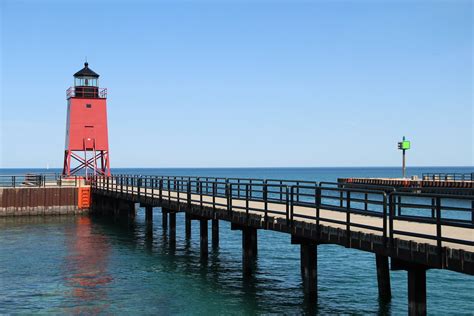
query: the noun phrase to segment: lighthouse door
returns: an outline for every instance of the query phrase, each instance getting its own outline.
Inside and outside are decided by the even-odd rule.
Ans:
[[[94,148],[94,143],[95,135],[94,126],[85,126],[84,142],[85,150],[93,150]]]

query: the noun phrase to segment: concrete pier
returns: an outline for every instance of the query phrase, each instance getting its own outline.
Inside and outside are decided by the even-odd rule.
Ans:
[[[7,216],[33,216],[56,215],[74,215],[85,214],[89,212],[89,207],[79,207],[79,187],[22,187],[20,188],[0,188],[0,217]]]

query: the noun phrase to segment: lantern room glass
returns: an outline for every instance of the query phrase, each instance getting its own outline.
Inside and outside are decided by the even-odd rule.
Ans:
[[[78,86],[85,86],[94,87],[98,87],[98,79],[93,77],[75,77],[74,85],[77,87]]]

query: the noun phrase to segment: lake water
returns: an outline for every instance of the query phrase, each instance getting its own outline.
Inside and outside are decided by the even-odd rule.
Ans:
[[[209,260],[203,264],[199,255],[199,223],[193,223],[192,238],[188,242],[184,237],[184,214],[177,214],[176,246],[172,247],[162,229],[160,211],[156,207],[152,228],[145,223],[143,209],[139,210],[134,222],[122,222],[86,217],[50,217],[0,218],[0,314],[18,313],[91,314],[259,314],[279,313],[292,314],[323,314],[344,313],[367,314],[385,313],[402,315],[407,313],[407,274],[403,271],[391,271],[393,299],[389,304],[378,303],[374,254],[332,245],[318,245],[318,304],[306,301],[303,295],[299,263],[299,246],[290,244],[289,235],[268,231],[259,230],[257,271],[253,277],[244,278],[242,274],[241,231],[231,231],[228,223],[220,222],[220,245],[218,249],[210,249]],[[233,177],[272,178],[326,181],[335,181],[338,177],[379,176],[392,177],[401,175],[398,168],[254,168],[247,169],[114,169],[118,173]],[[474,314],[474,277],[448,271],[429,270],[427,274],[428,310],[430,314]],[[407,173],[420,175],[424,172],[474,172],[474,168],[409,168]],[[4,170],[2,174],[22,174],[28,170]]]

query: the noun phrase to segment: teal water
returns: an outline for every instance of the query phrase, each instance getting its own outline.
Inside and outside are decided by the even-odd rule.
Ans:
[[[250,278],[243,278],[241,267],[241,232],[231,231],[228,223],[220,222],[220,245],[218,249],[210,249],[209,259],[205,264],[199,257],[199,227],[193,224],[191,241],[184,240],[184,215],[178,213],[177,220],[176,246],[172,247],[162,229],[159,209],[155,209],[153,227],[148,227],[144,220],[144,211],[140,209],[134,222],[118,222],[88,217],[0,218],[0,314],[20,313],[91,314],[268,314],[276,313],[295,314],[335,314],[339,313],[362,314],[407,314],[407,282],[406,271],[391,271],[393,298],[390,304],[378,303],[374,258],[372,254],[333,245],[318,246],[318,301],[316,305],[304,299],[299,271],[299,247],[291,244],[289,235],[268,231],[259,231],[259,249],[256,274]],[[113,170],[118,173],[272,178],[331,181],[343,176],[399,176],[399,168],[336,168],[256,169],[135,169]],[[428,310],[430,314],[474,314],[474,277],[448,271],[429,270],[427,274]],[[420,174],[424,172],[472,172],[474,168],[410,168],[409,174]],[[1,173],[21,173],[26,170],[1,170]]]

